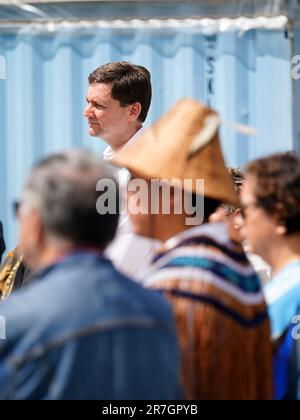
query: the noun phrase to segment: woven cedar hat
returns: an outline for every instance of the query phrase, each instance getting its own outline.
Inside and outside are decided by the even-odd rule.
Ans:
[[[182,181],[186,179],[205,179],[204,195],[222,202],[238,205],[238,199],[233,182],[228,173],[224,160],[220,144],[219,135],[220,118],[213,110],[191,99],[182,99],[166,114],[135,141],[126,145],[120,150],[112,160],[118,166],[127,168],[138,176],[147,179],[164,179],[171,180],[178,179]],[[203,190],[197,192],[197,184],[193,182],[192,192],[203,194]]]

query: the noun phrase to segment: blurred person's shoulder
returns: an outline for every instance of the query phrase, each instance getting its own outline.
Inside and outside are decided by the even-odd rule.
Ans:
[[[142,331],[146,329],[150,331],[166,331],[173,336],[174,332],[174,323],[172,311],[170,305],[158,292],[146,289],[132,280],[115,270],[110,261],[103,258],[92,256],[90,261],[86,258],[80,258],[73,256],[73,262],[69,258],[62,262],[47,268],[36,275],[31,285],[17,291],[6,301],[0,304],[0,314],[6,322],[8,334],[6,339],[0,347],[0,353],[13,343],[12,354],[16,356],[21,349],[24,354],[41,345],[43,349],[62,339],[87,333],[93,335],[105,331],[120,329],[129,329],[139,327]]]
[[[68,311],[80,311],[87,313],[94,310],[100,316],[106,317],[107,311],[111,313],[114,311],[114,316],[118,316],[126,313],[126,315],[135,314],[158,318],[164,315],[165,319],[169,318],[170,310],[169,304],[164,300],[160,293],[146,289],[131,279],[115,269],[111,261],[101,255],[76,253],[55,264],[47,267],[33,276],[32,283],[25,288],[15,292],[7,302],[3,302],[0,308],[4,312],[8,311],[13,317],[20,316],[27,317],[29,324],[39,314],[40,318],[56,318],[59,312],[61,316],[68,315]],[[90,307],[89,302],[93,303]]]
[[[289,264],[285,267],[272,278],[271,281],[266,284],[264,290],[272,325],[272,334],[274,338],[277,338],[284,333],[292,321],[294,316],[295,316],[299,313],[300,301],[300,260],[299,260]]]

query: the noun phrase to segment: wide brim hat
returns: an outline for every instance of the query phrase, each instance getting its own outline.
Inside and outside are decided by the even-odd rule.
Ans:
[[[239,202],[233,181],[228,172],[224,159],[220,143],[219,135],[220,117],[215,111],[196,101],[189,99],[182,99],[167,113],[133,142],[127,144],[113,157],[112,162],[121,167],[128,169],[137,176],[147,179],[155,179],[172,181],[176,179],[184,183],[184,180],[204,180],[204,196],[237,206]],[[193,182],[191,186],[185,187],[194,193],[203,194],[203,189],[197,191],[197,183]]]

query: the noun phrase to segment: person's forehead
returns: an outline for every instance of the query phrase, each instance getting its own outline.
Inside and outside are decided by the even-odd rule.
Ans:
[[[110,84],[100,83],[95,83],[90,85],[89,86],[87,96],[89,100],[95,100],[99,99],[106,100],[113,100],[112,96],[111,95],[111,86]]]

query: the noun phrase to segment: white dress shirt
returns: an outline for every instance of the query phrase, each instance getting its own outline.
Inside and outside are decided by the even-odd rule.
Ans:
[[[142,237],[134,234],[133,227],[128,214],[121,214],[116,237],[106,250],[107,257],[111,259],[117,269],[123,273],[141,283],[143,283],[150,265],[155,249],[161,245],[158,241]],[[119,175],[120,187],[124,189],[126,186],[129,179],[129,174],[128,170],[123,168],[119,170]],[[110,146],[103,153],[103,159],[108,161],[112,159],[114,155],[114,153]],[[129,141],[127,144],[133,142],[143,134],[143,129],[140,129]]]

